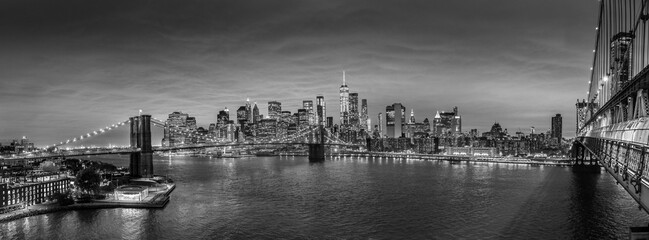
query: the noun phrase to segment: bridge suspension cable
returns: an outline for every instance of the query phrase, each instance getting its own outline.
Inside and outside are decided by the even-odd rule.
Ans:
[[[591,76],[589,81],[588,96],[587,101],[595,103],[601,106],[608,100],[630,80],[644,69],[648,62],[647,34],[649,30],[646,25],[647,15],[647,0],[600,0],[600,6],[598,22],[596,29],[596,37],[593,60],[591,68]]]
[[[79,137],[70,138],[64,141],[50,145],[46,146],[46,148],[54,147],[58,147],[65,144],[74,143],[79,141],[86,140],[92,137],[100,135],[118,128],[125,125],[125,124],[130,122],[130,120],[126,120],[126,121],[116,123],[94,131],[88,132],[79,136]]]

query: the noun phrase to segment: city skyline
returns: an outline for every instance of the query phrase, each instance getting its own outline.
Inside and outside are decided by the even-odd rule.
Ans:
[[[5,82],[0,90],[1,138],[10,139],[26,136],[38,144],[57,141],[120,121],[138,113],[139,108],[159,119],[178,109],[196,117],[200,125],[206,127],[225,106],[234,111],[249,97],[260,105],[260,113],[266,115],[266,102],[276,100],[282,103],[282,108],[295,112],[304,100],[313,100],[321,94],[330,107],[327,115],[338,119],[338,90],[342,71],[346,71],[350,92],[357,92],[362,99],[368,99],[368,112],[374,126],[378,114],[389,104],[400,102],[417,112],[417,119],[432,118],[437,110],[450,110],[454,105],[462,109],[464,128],[486,131],[493,122],[499,122],[511,131],[533,127],[543,132],[551,127],[549,118],[558,112],[564,116],[563,136],[574,136],[574,96],[584,96],[592,53],[596,4],[506,1],[492,4],[499,6],[485,11],[477,4],[413,2],[406,4],[382,2],[295,4],[276,4],[218,3],[197,6],[187,2],[180,8],[171,3],[162,4],[115,2],[115,6],[123,6],[127,11],[106,5],[89,7],[83,3],[64,1],[57,5],[41,4],[37,6],[0,3],[5,23],[0,28],[11,37],[3,38],[0,73]],[[525,5],[529,9],[544,9],[557,15],[551,20],[537,10],[522,15],[519,10]],[[463,8],[467,14],[443,14]],[[273,31],[266,31],[260,22],[267,22]],[[453,28],[443,27],[449,21],[456,23]],[[217,11],[224,5],[233,12]],[[258,16],[252,14],[261,9],[268,9]],[[34,19],[48,19],[45,24]],[[551,31],[559,25],[560,32]],[[185,18],[192,12],[195,18]]]

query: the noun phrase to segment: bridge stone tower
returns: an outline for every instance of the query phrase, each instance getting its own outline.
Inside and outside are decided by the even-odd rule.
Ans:
[[[309,161],[312,162],[323,162],[325,159],[325,150],[324,129],[322,125],[320,125],[319,124],[316,138],[315,143],[308,144],[309,150]]]
[[[142,115],[138,116],[132,117],[130,119],[131,126],[130,127],[130,143],[132,148],[137,148],[141,151],[135,153],[131,153],[130,158],[130,165],[129,163],[130,175],[133,177],[141,177],[148,178],[153,177],[153,171],[152,156],[153,152],[151,144],[151,134],[150,125],[151,115]]]

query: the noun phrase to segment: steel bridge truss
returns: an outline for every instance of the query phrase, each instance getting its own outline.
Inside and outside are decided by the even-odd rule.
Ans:
[[[576,161],[576,165],[598,164],[604,167],[606,171],[612,175],[617,181],[640,205],[646,212],[649,212],[649,164],[647,164],[649,151],[649,146],[630,142],[610,139],[583,137],[575,141],[573,148],[573,156]]]

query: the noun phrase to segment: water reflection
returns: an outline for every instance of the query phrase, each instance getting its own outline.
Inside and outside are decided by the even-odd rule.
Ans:
[[[568,168],[514,164],[455,162],[436,160],[422,160],[410,157],[373,157],[357,156],[329,156],[324,163],[310,163],[306,157],[289,156],[233,159],[216,159],[181,157],[161,158],[156,161],[155,169],[157,173],[174,175],[178,187],[172,195],[170,204],[163,210],[129,209],[112,209],[53,213],[0,224],[0,238],[38,238],[42,236],[75,239],[197,239],[304,238],[324,236],[330,238],[399,238],[403,237],[451,239],[460,238],[534,238],[555,239],[560,238],[617,238],[626,234],[627,226],[649,220],[645,214],[637,210],[637,206],[607,174],[583,176],[573,174]],[[111,160],[119,166],[128,166],[128,159],[119,158]]]

